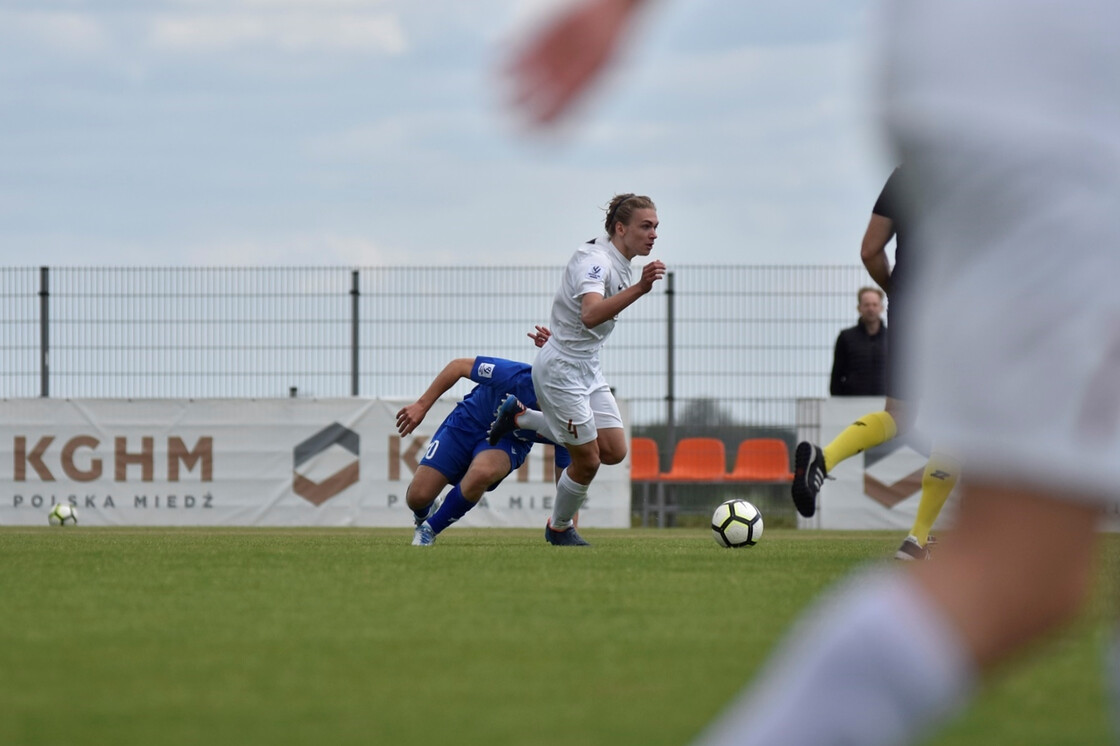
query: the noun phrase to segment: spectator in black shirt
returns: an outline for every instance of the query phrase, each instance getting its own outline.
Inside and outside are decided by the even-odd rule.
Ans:
[[[836,341],[829,393],[833,396],[882,396],[886,394],[886,361],[888,340],[887,325],[883,323],[881,316],[883,308],[883,291],[874,287],[864,287],[859,290],[857,307],[860,317],[857,325],[841,331]]]

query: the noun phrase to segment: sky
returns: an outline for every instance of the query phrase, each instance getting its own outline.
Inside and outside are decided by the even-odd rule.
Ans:
[[[635,192],[655,199],[661,224],[655,256],[674,264],[859,264],[859,240],[892,162],[879,142],[870,93],[869,0],[659,0],[632,36],[621,62],[558,132],[531,132],[512,113],[501,63],[562,0],[0,0],[0,261],[7,266],[547,266],[563,264],[578,244],[602,232],[603,209],[614,193]]]

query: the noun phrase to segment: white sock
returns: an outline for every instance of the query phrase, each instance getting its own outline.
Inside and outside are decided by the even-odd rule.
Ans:
[[[518,428],[532,430],[541,433],[545,433],[546,429],[544,416],[541,411],[528,408],[516,417],[516,424]]]
[[[552,528],[558,531],[566,530],[571,525],[574,516],[586,499],[589,486],[580,484],[571,479],[568,474],[568,469],[565,469],[558,480],[551,523]]]
[[[810,608],[753,683],[695,742],[706,746],[782,744],[786,746],[876,746],[924,740],[927,726],[945,719],[969,701],[976,677],[975,667],[958,636],[938,607],[929,601],[904,572],[875,570],[858,574]]]

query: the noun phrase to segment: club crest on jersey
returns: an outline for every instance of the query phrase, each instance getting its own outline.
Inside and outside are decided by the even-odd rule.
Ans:
[[[593,266],[588,274],[588,279],[600,279],[602,272],[602,266]]]
[[[480,363],[478,367],[478,376],[481,378],[492,378],[495,366],[491,363]]]

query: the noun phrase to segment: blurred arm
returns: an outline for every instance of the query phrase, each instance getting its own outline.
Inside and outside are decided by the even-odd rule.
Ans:
[[[872,214],[862,242],[861,251],[861,260],[872,278],[889,296],[890,290],[890,264],[886,252],[886,247],[895,234],[894,225],[891,219],[876,214]]]
[[[639,8],[649,0],[582,0],[561,13],[536,34],[509,65],[509,74],[513,80],[515,108],[524,110],[530,120],[539,125],[549,125],[565,113],[585,90],[599,77],[614,57]]]

